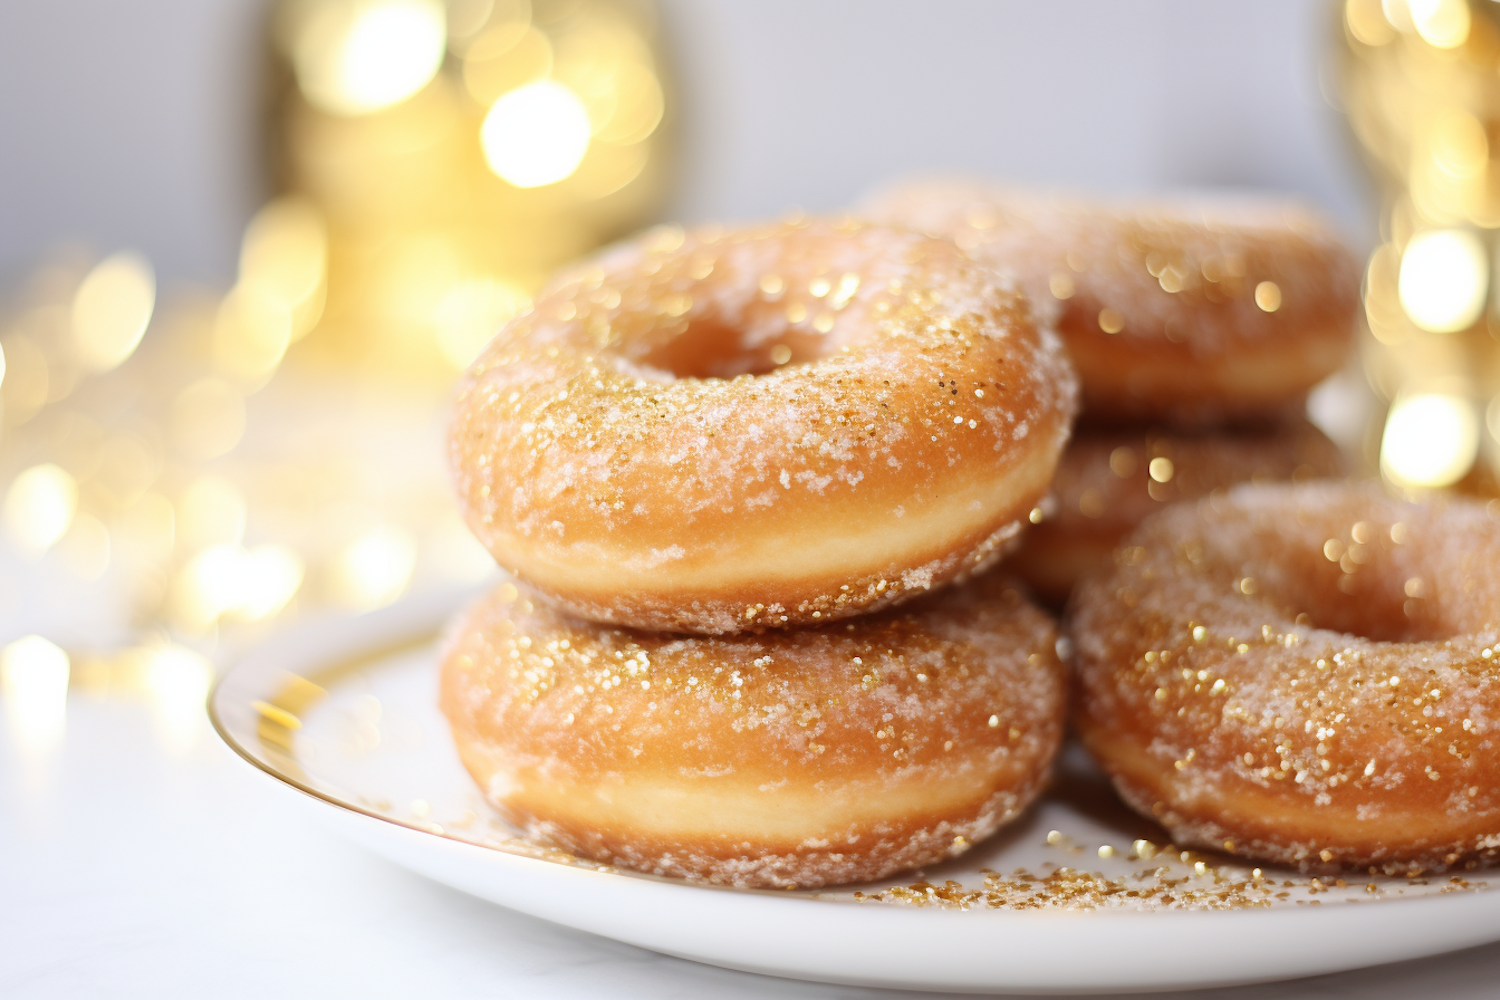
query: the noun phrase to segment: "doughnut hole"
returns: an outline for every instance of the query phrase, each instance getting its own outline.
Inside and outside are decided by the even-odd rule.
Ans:
[[[1377,642],[1416,642],[1444,640],[1469,629],[1457,614],[1459,602],[1434,600],[1433,574],[1423,569],[1420,539],[1402,546],[1393,544],[1384,525],[1378,537],[1373,528],[1365,530],[1366,542],[1351,541],[1349,535],[1321,540],[1305,532],[1279,539],[1275,565],[1247,566],[1232,584],[1275,609],[1275,613],[1297,624],[1342,633]]]
[[[787,365],[816,361],[833,353],[832,336],[783,324],[779,330],[774,326],[747,327],[730,323],[718,316],[706,315],[694,318],[680,334],[655,346],[640,358],[641,364],[667,373],[676,378],[712,378],[727,379],[744,375],[761,376]]]

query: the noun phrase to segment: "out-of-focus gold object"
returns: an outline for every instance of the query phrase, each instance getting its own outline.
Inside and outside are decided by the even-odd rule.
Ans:
[[[274,109],[275,168],[288,200],[270,206],[247,235],[240,283],[223,319],[222,355],[248,381],[276,365],[289,345],[313,330],[302,352],[346,366],[357,364],[445,381],[471,360],[500,324],[526,307],[538,283],[554,268],[646,220],[662,194],[668,164],[667,91],[652,5],[624,0],[281,0],[274,13],[274,43],[286,72]]]
[[[1500,224],[1500,5],[1490,0],[1344,0],[1341,91],[1351,124],[1376,174],[1382,193],[1381,243],[1370,258],[1365,285],[1365,306],[1371,337],[1363,354],[1372,385],[1390,405],[1379,446],[1382,475],[1399,488],[1418,489],[1457,486],[1491,493],[1500,477],[1500,297],[1494,289]]]

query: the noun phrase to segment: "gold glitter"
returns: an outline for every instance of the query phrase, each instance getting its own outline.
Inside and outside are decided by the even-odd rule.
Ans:
[[[1158,483],[1167,483],[1172,479],[1175,471],[1174,464],[1170,459],[1160,456],[1152,459],[1148,465],[1148,473],[1151,479]]]
[[[760,290],[766,295],[773,298],[780,295],[784,289],[784,281],[780,276],[773,274],[765,274],[760,278],[759,285]]]
[[[813,324],[815,330],[820,333],[828,333],[832,328],[834,324],[834,318],[831,313],[823,312],[816,317]]]
[[[770,349],[770,358],[773,363],[777,365],[783,365],[790,361],[792,356],[792,352],[790,347],[784,344],[777,344]]]
[[[1057,273],[1052,275],[1049,281],[1049,287],[1053,296],[1061,301],[1071,298],[1075,293],[1076,289],[1074,280],[1071,276],[1064,273]]]
[[[1267,280],[1259,283],[1255,288],[1254,297],[1257,306],[1262,310],[1268,313],[1274,313],[1279,309],[1282,303],[1282,293],[1280,288],[1275,282]]]
[[[1116,854],[1114,847],[1107,845],[1101,845],[1097,851],[1098,857],[1105,859],[1112,858]]]
[[[792,324],[797,324],[803,322],[806,318],[808,313],[806,305],[800,302],[793,302],[787,306],[785,314],[788,322]]]
[[[824,277],[819,277],[813,279],[809,284],[809,293],[816,298],[822,298],[827,296],[832,287],[830,281]]]
[[[991,715],[988,720],[988,726],[991,728],[998,728],[1000,724],[1000,720],[998,715]]]
[[[1033,524],[1041,524],[1044,518],[1044,513],[1041,507],[1033,507],[1028,516],[1028,520]]]
[[[833,309],[842,309],[850,300],[860,285],[860,278],[858,274],[850,272],[843,275],[838,286],[829,302]]]
[[[1106,333],[1113,334],[1120,332],[1124,325],[1124,319],[1120,312],[1112,308],[1103,308],[1098,315],[1098,323],[1101,330]]]
[[[1058,846],[1062,844],[1064,840],[1064,836],[1059,830],[1052,830],[1047,833],[1045,840],[1047,844],[1051,846]]]

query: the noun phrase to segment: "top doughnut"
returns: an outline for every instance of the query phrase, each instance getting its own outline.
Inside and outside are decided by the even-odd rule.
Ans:
[[[468,524],[501,564],[576,616],[641,628],[718,634],[828,620],[888,605],[991,564],[1046,491],[1076,410],[1076,382],[1056,336],[1033,325],[1026,302],[1008,283],[943,240],[852,223],[788,223],[734,231],[658,229],[588,260],[541,291],[532,310],[505,327],[462,380],[451,436],[452,464]]]
[[[1359,301],[1360,266],[1324,221],[1291,202],[1273,201],[1097,203],[976,182],[909,182],[875,194],[863,207],[869,219],[950,238],[981,261],[1014,274],[1041,310],[1055,303],[1058,329],[1080,374],[1086,412],[1097,417],[1160,420],[1191,424],[1269,419],[1297,405],[1313,385],[1342,366],[1350,350]]]

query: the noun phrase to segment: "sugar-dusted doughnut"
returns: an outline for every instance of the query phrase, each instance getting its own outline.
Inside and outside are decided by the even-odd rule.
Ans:
[[[998,557],[1047,488],[1075,411],[1075,379],[1054,335],[1033,325],[1024,299],[945,240],[852,224],[801,223],[728,231],[659,230],[602,254],[557,280],[487,348],[463,381],[451,434],[452,463],[468,523],[500,564],[579,617],[638,627],[716,633],[825,621],[887,605],[983,567]]]
[[[1244,486],[1199,503],[1177,505],[1146,520],[1117,552],[1112,572],[1085,581],[1073,597],[1070,623],[1080,687],[1076,723],[1083,740],[1131,805],[1162,822],[1177,840],[1280,863],[1373,866],[1390,872],[1437,868],[1495,856],[1500,846],[1500,502],[1449,499],[1420,504],[1390,499],[1375,485],[1327,481],[1302,485]]]
[[[1052,303],[1058,311],[1057,327],[1080,374],[1085,412],[1101,416],[1197,423],[1261,416],[1292,408],[1316,383],[1342,366],[1351,346],[1359,303],[1360,267],[1325,222],[1294,203],[1274,201],[1095,202],[974,182],[913,182],[876,195],[864,207],[869,218],[951,238],[977,258],[1014,275],[1037,303]]]
[[[1067,673],[1056,653],[1056,625],[1001,578],[989,576],[875,615],[804,629],[716,637],[669,635],[611,628],[564,617],[509,582],[499,586],[455,623],[442,667],[442,703],[464,763],[494,805],[532,839],[588,858],[652,873],[743,886],[814,886],[871,879],[959,854],[1021,811],[1044,785],[1063,730]]]
[[[1006,561],[1007,569],[1021,577],[1036,595],[1060,606],[1083,575],[1107,565],[1111,551],[1141,520],[1173,501],[1202,498],[1217,490],[1248,482],[1302,481],[1344,474],[1347,465],[1337,446],[1308,421],[1300,418],[1266,426],[1225,428],[1209,431],[1180,430],[1159,426],[1104,426],[1080,423],[1061,458],[1045,520],[1025,533],[1018,551]]]

